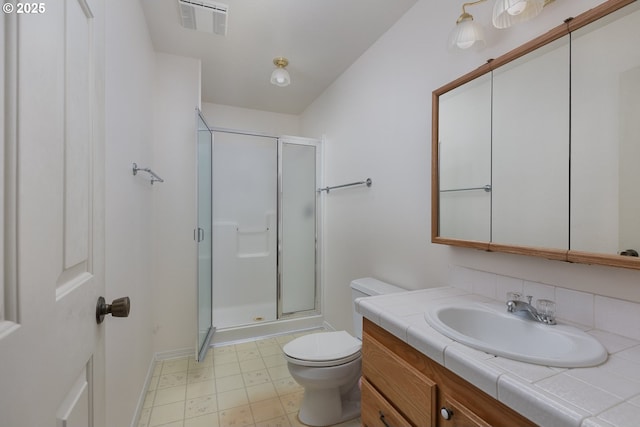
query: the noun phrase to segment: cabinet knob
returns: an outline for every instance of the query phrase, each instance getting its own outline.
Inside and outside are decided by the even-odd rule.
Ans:
[[[446,420],[450,420],[452,418],[453,414],[453,412],[449,409],[445,407],[443,407],[440,409],[440,413],[442,417]]]

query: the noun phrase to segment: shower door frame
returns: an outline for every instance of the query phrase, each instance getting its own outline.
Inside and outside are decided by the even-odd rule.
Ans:
[[[323,210],[322,199],[318,190],[316,190],[316,202],[315,217],[316,221],[315,250],[315,282],[314,287],[315,301],[313,309],[290,313],[282,313],[281,261],[281,232],[282,228],[281,205],[282,173],[282,153],[281,144],[286,143],[312,146],[316,147],[316,189],[320,186],[322,181],[323,151],[322,140],[311,138],[284,135],[278,136],[267,133],[220,127],[209,127],[213,135],[216,132],[250,136],[272,138],[276,140],[277,154],[277,222],[277,232],[276,279],[276,322],[280,320],[300,318],[321,314],[322,288],[321,284],[322,240],[322,226]],[[240,327],[251,325],[236,325]]]

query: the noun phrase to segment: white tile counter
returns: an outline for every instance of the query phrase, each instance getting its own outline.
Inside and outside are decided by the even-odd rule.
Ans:
[[[505,303],[450,287],[443,287],[363,298],[356,301],[356,311],[498,400],[541,426],[554,427],[634,427],[640,426],[640,341],[609,332],[575,324],[596,337],[610,353],[607,361],[599,366],[588,368],[553,368],[511,360],[479,351],[453,341],[433,329],[424,318],[426,307],[435,301],[478,301],[505,305]],[[617,331],[632,327],[636,329],[640,327],[634,320],[638,313],[632,307],[630,320],[614,305],[612,313],[597,313],[601,317],[615,317],[616,322],[633,322],[623,326],[611,325]],[[559,317],[559,323],[566,323]],[[558,313],[562,310],[559,304]]]

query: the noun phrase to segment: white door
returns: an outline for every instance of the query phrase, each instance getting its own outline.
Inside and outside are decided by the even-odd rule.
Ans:
[[[0,425],[9,427],[104,426],[104,326],[95,322],[96,301],[104,292],[104,7],[103,0],[58,0],[32,4],[5,1],[2,20],[4,87],[3,139],[2,224],[2,298],[0,302]]]

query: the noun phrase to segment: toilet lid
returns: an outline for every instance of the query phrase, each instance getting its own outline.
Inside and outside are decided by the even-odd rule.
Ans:
[[[286,344],[283,348],[284,353],[288,356],[295,359],[318,362],[343,359],[358,353],[361,349],[362,345],[361,341],[353,337],[345,331],[337,331],[335,332],[328,332],[314,333],[297,338]]]

